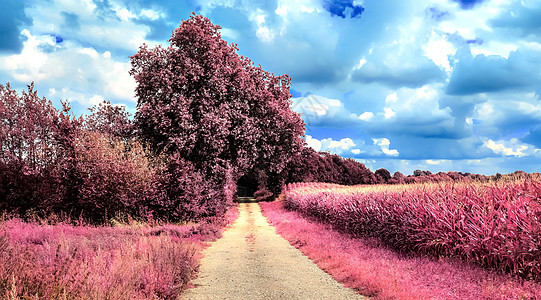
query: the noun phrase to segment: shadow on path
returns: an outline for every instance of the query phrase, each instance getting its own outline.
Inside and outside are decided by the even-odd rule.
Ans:
[[[253,197],[239,197],[233,202],[242,203],[256,203],[260,202]]]

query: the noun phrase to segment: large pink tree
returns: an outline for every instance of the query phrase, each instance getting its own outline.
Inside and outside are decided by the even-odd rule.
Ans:
[[[220,183],[225,173],[231,174],[234,182],[246,171],[256,168],[279,173],[285,168],[291,157],[302,149],[304,129],[304,124],[299,115],[290,109],[290,78],[286,75],[276,76],[253,64],[251,60],[238,54],[236,45],[227,43],[220,35],[220,26],[212,24],[208,18],[193,14],[173,31],[169,46],[150,49],[144,44],[132,58],[132,74],[137,82],[136,93],[138,101],[135,119],[138,134],[149,143],[156,155],[174,155],[181,158],[201,172],[208,180]]]

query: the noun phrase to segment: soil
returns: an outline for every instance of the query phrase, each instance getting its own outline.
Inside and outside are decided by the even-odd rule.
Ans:
[[[336,281],[276,233],[273,227],[268,224],[266,219],[262,214],[258,203],[252,199],[242,199],[239,204],[240,215],[231,228],[225,231],[222,238],[215,242],[205,250],[198,278],[192,281],[195,287],[186,291],[181,295],[180,299],[366,299]]]

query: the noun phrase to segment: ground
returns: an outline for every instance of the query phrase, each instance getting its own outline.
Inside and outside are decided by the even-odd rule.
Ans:
[[[197,279],[193,281],[195,288],[188,290],[182,295],[180,299],[364,299],[352,290],[344,287],[330,276],[317,267],[313,262],[292,246],[275,232],[274,228],[269,225],[260,210],[259,203],[251,199],[242,199],[239,204],[239,217],[232,227],[227,230],[221,238],[204,251],[201,268]]]

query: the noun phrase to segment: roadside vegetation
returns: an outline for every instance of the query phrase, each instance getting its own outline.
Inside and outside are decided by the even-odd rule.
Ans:
[[[541,204],[540,200],[541,180],[536,175],[527,179],[510,179],[491,183],[471,182],[448,182],[402,185],[345,186],[321,183],[300,183],[288,185],[285,189],[282,202],[264,205],[265,212],[281,233],[295,245],[303,249],[326,269],[330,268],[343,281],[362,291],[368,289],[368,294],[389,296],[388,276],[402,276],[400,280],[404,294],[415,298],[421,295],[443,297],[448,292],[455,299],[471,298],[476,299],[533,299],[541,297],[541,265],[539,259],[541,255]],[[377,269],[369,275],[359,271],[360,267]],[[332,255],[330,248],[336,246],[335,253],[351,253],[347,255]],[[379,269],[385,267],[397,271],[395,275]],[[351,252],[354,247],[362,248],[357,254]],[[419,291],[408,289],[409,286],[419,286]],[[439,276],[445,279],[438,288]],[[379,271],[386,275],[374,278]],[[391,257],[392,263],[385,263],[387,257]],[[438,268],[438,272],[434,273],[432,268]],[[420,277],[425,282],[416,282]],[[353,262],[356,258],[363,263]],[[457,282],[454,276],[462,279]]]
[[[380,169],[372,172],[362,163],[309,148],[303,140],[305,125],[299,114],[291,110],[290,79],[288,75],[273,75],[239,54],[237,46],[222,39],[219,27],[203,16],[193,14],[173,31],[168,47],[143,45],[131,58],[131,73],[136,82],[137,111],[132,117],[124,108],[105,101],[81,116],[75,116],[68,101],[61,101],[62,109],[55,107],[50,100],[39,96],[32,83],[24,91],[16,91],[8,83],[0,86],[0,275],[0,297],[11,299],[175,299],[196,274],[202,249],[236,218],[237,185],[241,184],[259,200],[273,200],[283,191],[286,199],[276,204],[263,204],[271,220],[284,235],[320,262],[331,261],[344,280],[364,293],[381,297],[415,297],[427,295],[426,285],[447,283],[437,295],[508,295],[519,298],[539,297],[541,225],[541,182],[537,176],[523,173],[489,176],[455,172],[439,173],[417,170],[409,176]],[[501,274],[491,273],[447,264],[440,279],[420,275],[427,268],[440,268],[433,261],[405,263],[390,248],[402,253],[475,264]],[[446,272],[477,280],[478,284],[452,280]],[[359,249],[366,255],[390,257],[373,264],[371,258],[360,258]],[[354,279],[359,270],[370,273],[371,279]],[[394,275],[382,269],[391,262],[397,265]],[[380,241],[365,245],[357,237]],[[340,270],[342,264],[353,267]],[[406,289],[409,284],[420,289]],[[482,294],[472,292],[479,287]],[[312,220],[303,221],[301,215]]]
[[[507,274],[488,270],[455,258],[445,257],[432,257],[415,253],[405,253],[387,245],[379,239],[348,233],[316,218],[307,216],[284,207],[285,201],[261,203],[263,213],[279,234],[301,251],[337,281],[365,296],[375,299],[484,299],[488,300],[527,299],[539,299],[541,295],[541,285],[538,281],[527,280]]]

